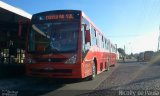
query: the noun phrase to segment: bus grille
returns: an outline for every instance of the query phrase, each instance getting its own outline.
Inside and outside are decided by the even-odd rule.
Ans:
[[[37,72],[50,73],[72,73],[72,70],[70,69],[55,69],[51,70],[41,69],[34,69],[30,70],[33,72]]]
[[[65,62],[66,60],[66,58],[35,58],[33,59],[37,62]]]

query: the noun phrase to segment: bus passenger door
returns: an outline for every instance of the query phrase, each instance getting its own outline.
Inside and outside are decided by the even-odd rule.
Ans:
[[[81,27],[82,33],[82,50],[83,56],[82,54],[82,59],[84,59],[89,51],[89,50],[91,46],[91,41],[90,30],[88,26],[86,25],[88,24],[82,24],[82,29]]]
[[[90,55],[87,55],[91,47],[91,42],[90,33],[90,29],[88,25],[86,24],[82,24],[82,29],[81,27],[82,33],[82,59],[84,62],[84,66],[83,64],[84,68],[83,67],[85,77],[90,75],[91,71],[91,62],[93,62],[89,60],[91,60],[89,56]]]

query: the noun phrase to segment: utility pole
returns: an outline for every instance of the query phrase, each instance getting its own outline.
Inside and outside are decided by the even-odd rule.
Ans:
[[[125,53],[125,44],[124,46],[124,55]]]
[[[159,51],[160,43],[160,24],[159,26],[159,31],[158,42],[158,46],[157,51]]]
[[[125,49],[125,44],[124,47],[124,52],[123,56],[124,54],[123,58],[123,62],[125,62],[125,56],[126,58]]]

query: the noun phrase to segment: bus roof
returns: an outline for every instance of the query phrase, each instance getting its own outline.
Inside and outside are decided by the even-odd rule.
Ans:
[[[81,12],[81,10],[52,10],[48,11],[40,12],[32,15],[38,15],[50,13],[64,11],[62,12],[67,11],[69,11],[67,12],[72,11],[73,13],[73,11],[77,12]]]
[[[103,33],[92,21],[82,10],[82,16],[88,20],[93,27],[97,30],[99,31],[97,32],[99,32],[103,35],[104,35],[105,40],[106,39],[109,40],[109,41],[113,47],[115,45],[111,43],[110,40],[111,39],[107,39]]]
[[[95,30],[97,30],[102,34],[103,34],[101,30],[97,27],[96,26],[86,14],[82,11],[82,16],[88,20],[92,25],[93,26],[97,29]]]

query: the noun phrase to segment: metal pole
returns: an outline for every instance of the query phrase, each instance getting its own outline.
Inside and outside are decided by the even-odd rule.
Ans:
[[[159,46],[160,40],[160,24],[159,27],[159,31],[158,42],[158,46],[157,51],[159,51],[159,48],[160,44]]]
[[[125,54],[126,56],[125,51],[125,44],[124,47],[124,63],[125,61],[125,56],[126,58]]]

